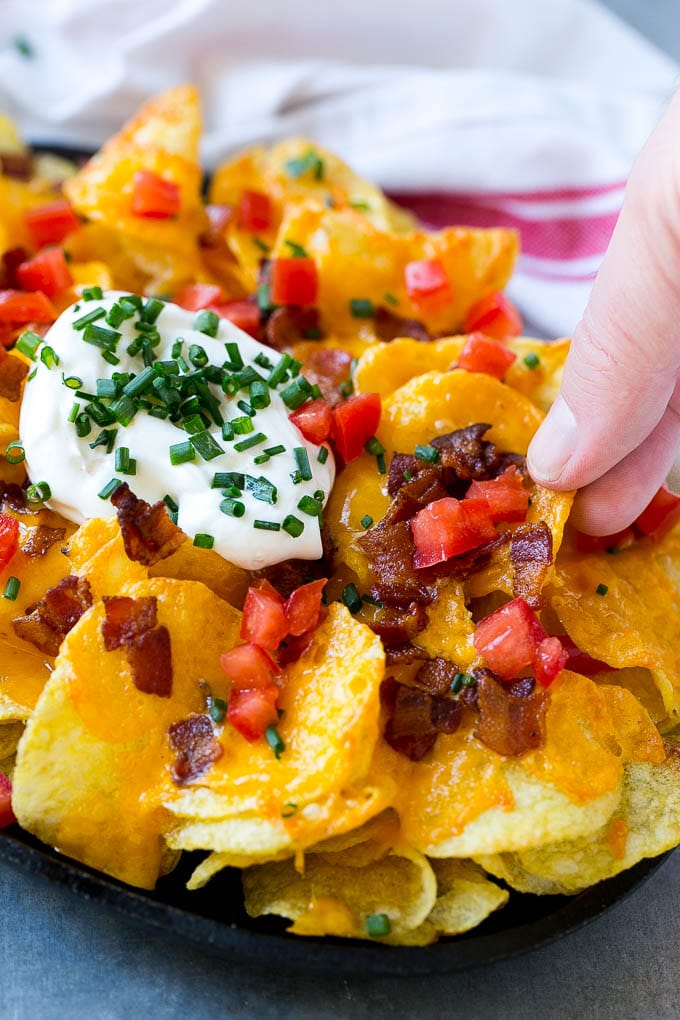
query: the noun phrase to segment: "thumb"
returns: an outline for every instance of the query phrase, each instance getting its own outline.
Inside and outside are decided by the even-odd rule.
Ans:
[[[680,252],[680,100],[678,96],[645,147],[631,175],[622,211],[585,313],[576,331],[564,371],[561,393],[532,442],[528,452],[528,465],[533,478],[551,488],[567,489],[585,486],[612,470],[653,433],[665,413],[677,381],[680,364],[680,284],[674,272]],[[677,429],[662,429],[665,445],[674,447],[680,437]],[[660,449],[658,439],[654,451],[664,462],[672,460],[674,450]],[[639,491],[634,502],[637,507],[641,498]]]

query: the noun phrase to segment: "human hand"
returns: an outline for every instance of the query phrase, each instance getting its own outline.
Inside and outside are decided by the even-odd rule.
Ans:
[[[664,480],[680,448],[680,91],[639,156],[629,179],[622,211],[581,322],[575,331],[562,382],[561,393],[532,442],[528,454],[528,466],[533,479],[547,487],[563,490],[579,488],[572,519],[579,529],[592,534],[614,534],[628,525],[645,507]]]

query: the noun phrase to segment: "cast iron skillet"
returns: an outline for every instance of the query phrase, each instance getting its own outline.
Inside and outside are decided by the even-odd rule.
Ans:
[[[271,967],[282,967],[344,975],[419,975],[460,971],[514,956],[551,942],[589,923],[646,881],[670,854],[646,861],[574,897],[525,895],[513,892],[507,905],[466,935],[443,939],[429,947],[406,948],[331,938],[305,938],[286,934],[286,922],[277,918],[250,919],[244,910],[239,871],[230,868],[219,874],[202,890],[188,893],[184,884],[203,854],[184,854],[177,869],[159,882],[155,892],[138,891],[60,855],[15,826],[0,833],[0,860],[14,867],[45,878],[113,911],[135,924],[151,928],[161,935],[192,942],[215,956]],[[33,150],[51,152],[81,163],[91,154],[82,149],[39,143]]]

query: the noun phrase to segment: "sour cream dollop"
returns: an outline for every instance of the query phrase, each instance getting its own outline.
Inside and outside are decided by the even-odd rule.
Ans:
[[[78,524],[90,518],[116,516],[106,492],[114,478],[127,483],[136,495],[151,503],[167,497],[178,505],[177,523],[189,537],[208,536],[219,555],[245,569],[258,569],[290,558],[317,559],[322,553],[319,520],[314,504],[325,505],[336,473],[331,452],[306,440],[290,419],[292,395],[285,390],[299,377],[288,372],[282,381],[266,386],[267,407],[252,408],[249,382],[232,394],[225,394],[220,381],[206,381],[205,370],[211,365],[232,379],[249,366],[265,383],[282,356],[223,319],[207,321],[214,338],[194,327],[206,321],[174,304],[148,305],[147,317],[153,320],[140,331],[136,326],[145,319],[140,308],[118,324],[114,306],[130,312],[129,294],[108,292],[100,299],[81,300],[63,312],[48,332],[36,358],[36,370],[27,383],[21,409],[20,434],[32,483],[46,482],[52,491],[47,505]],[[186,415],[175,410],[176,421],[152,415],[151,407],[163,408],[162,392],[151,386],[132,396],[134,404],[141,400],[131,421],[94,422],[92,415],[110,407],[115,397],[88,398],[108,388],[103,383],[124,372],[139,378],[145,366],[141,341],[146,338],[147,362],[153,358],[154,380],[177,364],[179,375],[170,374],[164,379],[169,386],[190,375],[211,398],[226,423],[239,419],[233,438],[211,417],[203,435],[193,439],[191,430],[199,424],[188,404]],[[189,442],[193,460],[173,465],[169,447]],[[216,475],[232,472],[245,478],[239,494]],[[116,470],[116,450],[119,466],[128,457],[137,464],[134,475]],[[108,445],[92,445],[104,430],[115,430]],[[256,411],[252,416],[238,406],[241,401]],[[51,348],[56,357],[40,357],[45,348]],[[90,424],[88,435],[78,436],[76,417],[82,432]],[[205,415],[207,405],[199,392],[198,401]],[[92,313],[92,321],[83,327],[82,319]],[[193,389],[184,379],[183,394]],[[99,330],[121,334],[112,338]]]

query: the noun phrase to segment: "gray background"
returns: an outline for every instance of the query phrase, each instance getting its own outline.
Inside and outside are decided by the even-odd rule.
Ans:
[[[675,854],[644,886],[598,921],[556,944],[510,962],[443,978],[347,980],[269,971],[215,960],[195,950],[131,927],[102,910],[40,880],[0,866],[0,1020],[66,1020],[89,1017],[106,1020],[141,1017],[198,1020],[209,1017],[290,1018],[297,1020],[333,1018],[412,1018],[469,1017],[492,1020],[546,1018],[602,1020],[669,1020],[680,1015],[680,852]],[[680,61],[680,0],[608,0],[607,5]]]

